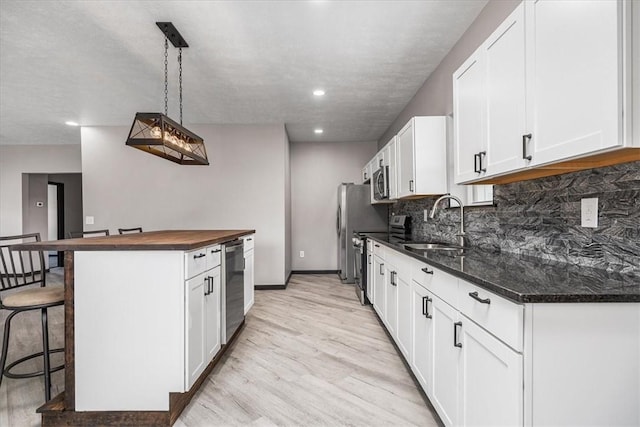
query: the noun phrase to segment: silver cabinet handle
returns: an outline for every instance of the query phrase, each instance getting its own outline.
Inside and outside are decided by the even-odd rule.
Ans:
[[[392,286],[397,286],[397,282],[395,280],[396,275],[397,277],[397,273],[396,271],[392,271],[390,281]]]
[[[454,325],[454,346],[457,347],[462,348],[462,342],[461,344],[458,340],[458,327],[462,327],[462,322],[455,322]]]
[[[384,269],[383,271],[384,264],[382,264],[384,263],[380,264],[380,275],[384,275]]]
[[[409,191],[413,192],[414,190],[413,186],[414,182],[414,180],[410,180],[409,183]]]
[[[485,298],[483,299],[478,296],[478,292],[470,292],[468,295],[472,298],[481,303],[486,304],[490,304],[490,298]]]
[[[527,140],[531,141],[532,135],[531,133],[522,136],[522,158],[526,160],[532,160],[532,156],[527,154]]]
[[[206,254],[205,253],[201,253],[201,254],[194,255],[193,257],[194,259],[198,259],[206,256]]]
[[[486,166],[483,165],[484,162],[483,161],[486,157],[486,151],[483,151],[479,153],[480,167],[480,172],[486,172]]]
[[[423,268],[420,270],[424,272],[424,273],[433,275],[434,273],[434,271],[433,270],[429,270],[426,266],[425,268]]]

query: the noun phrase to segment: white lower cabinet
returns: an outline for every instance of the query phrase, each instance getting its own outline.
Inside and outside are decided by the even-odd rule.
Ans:
[[[205,334],[206,340],[205,357],[205,361],[211,361],[219,351],[221,347],[221,267],[218,266],[207,272],[207,283],[205,284],[208,288],[205,293]]]
[[[459,313],[452,307],[435,296],[432,305],[433,313],[432,317],[433,329],[433,364],[432,389],[430,398],[432,403],[446,426],[458,425],[457,421],[458,403],[459,399],[458,394],[459,366],[462,353],[458,335],[459,329],[458,317]]]
[[[398,311],[397,302],[398,293],[397,290],[397,274],[396,267],[387,260],[385,260],[384,268],[385,272],[385,299],[386,301],[384,313],[384,319],[386,322],[386,326],[393,338],[397,340],[397,309]]]
[[[464,316],[460,316],[460,325],[457,333],[461,351],[458,369],[458,414],[457,425],[466,426],[515,426],[523,424],[523,356],[510,348]]]
[[[197,379],[221,348],[221,337],[220,333],[221,321],[221,289],[220,244],[184,254],[187,266],[185,272],[187,277],[191,274],[199,272],[196,276],[185,281],[185,390],[189,390]]]
[[[242,238],[244,242],[244,260],[245,264],[244,273],[244,314],[246,315],[253,305],[254,303],[255,278],[254,265],[254,257],[255,233]]]
[[[427,395],[432,395],[433,361],[433,295],[417,282],[413,281],[411,285],[411,306],[410,313],[412,320],[412,340],[411,361],[410,365],[418,381]]]
[[[397,342],[398,346],[404,355],[409,364],[413,361],[411,347],[412,349],[411,298],[411,278],[399,273],[395,276],[397,295]]]
[[[185,335],[186,339],[185,353],[186,365],[186,376],[185,381],[187,390],[192,386],[195,381],[204,370],[206,366],[205,359],[205,327],[206,323],[205,312],[205,293],[208,283],[206,273],[202,273],[186,282],[186,312],[187,318],[185,323],[186,327]]]
[[[640,348],[640,303],[516,303],[392,249],[387,247],[373,256],[374,307],[445,426],[640,425]]]
[[[373,271],[372,278],[373,276],[374,299],[372,302],[374,308],[382,320],[386,323],[385,310],[386,301],[385,294],[385,277],[384,262],[381,257],[373,254]]]

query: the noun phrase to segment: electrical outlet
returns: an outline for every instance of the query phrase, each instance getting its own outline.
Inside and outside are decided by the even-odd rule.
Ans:
[[[598,226],[598,198],[582,198],[581,201],[581,223],[582,227],[597,228]]]
[[[300,258],[304,258],[305,256],[305,252],[303,251],[299,251],[299,256]]]
[[[86,221],[85,221],[87,225],[93,225],[94,223],[94,217],[92,216],[86,216]]]
[[[430,210],[426,209],[424,211],[424,220],[426,223],[429,219],[429,211]]]

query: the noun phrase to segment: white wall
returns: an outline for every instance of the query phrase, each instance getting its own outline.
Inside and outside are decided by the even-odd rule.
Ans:
[[[342,182],[351,182],[360,183],[361,168],[378,152],[376,142],[343,143],[309,142],[291,143],[292,230],[292,270],[337,270],[337,251],[338,247],[336,232],[337,188]],[[301,250],[305,251],[305,257],[300,259],[299,254]]]
[[[22,206],[23,202],[22,179],[22,173],[77,173],[82,171],[80,145],[0,145],[0,235],[8,235],[21,234],[23,230],[23,217]]]
[[[285,280],[286,236],[286,154],[288,141],[283,125],[242,126],[222,125],[188,125],[189,129],[204,138],[211,166],[182,166],[124,145],[130,127],[82,127],[82,153],[84,214],[95,217],[94,229],[108,228],[115,232],[117,228],[142,226],[144,230],[171,229],[256,229],[255,265],[256,285],[283,284]]]

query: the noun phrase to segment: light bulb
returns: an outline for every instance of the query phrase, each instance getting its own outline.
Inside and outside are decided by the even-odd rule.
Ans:
[[[150,133],[153,138],[161,138],[162,136],[162,132],[160,127],[156,126],[152,128]]]

